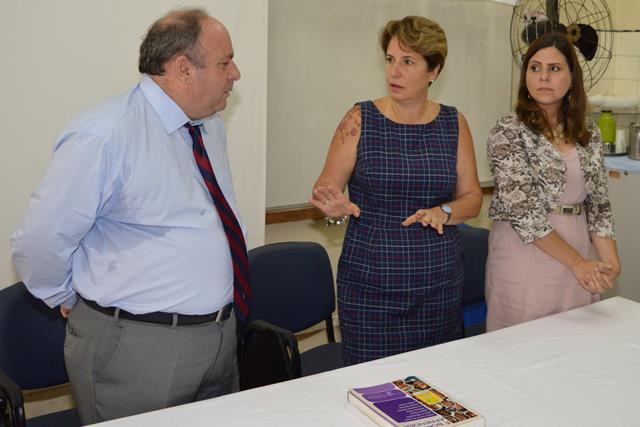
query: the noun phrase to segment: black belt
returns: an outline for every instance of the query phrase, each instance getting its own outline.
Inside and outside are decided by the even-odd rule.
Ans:
[[[225,322],[230,316],[233,306],[230,302],[220,310],[209,314],[195,315],[190,315],[162,312],[155,312],[140,314],[134,314],[121,309],[119,310],[118,317],[122,319],[151,323],[167,325],[174,325],[174,316],[177,316],[176,325],[194,325],[212,322]],[[87,306],[97,311],[111,316],[115,315],[117,307],[102,307],[94,301],[83,299]]]

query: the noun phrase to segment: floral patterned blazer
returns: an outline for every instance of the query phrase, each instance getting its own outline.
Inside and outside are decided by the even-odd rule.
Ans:
[[[494,193],[489,210],[489,217],[495,220],[509,221],[522,240],[526,245],[554,230],[546,215],[558,206],[566,184],[566,166],[559,153],[544,135],[529,128],[520,121],[514,113],[500,119],[490,132],[487,144],[489,164],[495,183]],[[614,224],[608,192],[608,183],[603,161],[603,152],[599,129],[592,121],[588,120],[587,127],[592,135],[586,147],[576,144],[582,170],[586,184],[587,196],[585,201],[588,229],[597,235],[614,239]]]

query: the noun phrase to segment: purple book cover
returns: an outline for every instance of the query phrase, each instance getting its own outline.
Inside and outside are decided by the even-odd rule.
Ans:
[[[407,397],[382,402],[374,403],[375,406],[389,416],[395,421],[401,423],[419,420],[436,416],[438,415],[433,412],[413,398]]]
[[[410,376],[390,382],[373,386],[353,389],[352,392],[359,394],[361,401],[383,413],[397,424],[402,425],[409,423],[413,426],[442,426],[461,423],[466,424],[468,420],[482,418],[458,402],[416,376]]]
[[[361,396],[370,402],[380,410],[389,416],[395,421],[401,423],[437,416],[437,414],[430,410],[424,405],[400,389],[393,383],[385,383],[379,385],[362,388],[356,388],[355,391],[363,395]],[[397,383],[402,380],[398,380]]]

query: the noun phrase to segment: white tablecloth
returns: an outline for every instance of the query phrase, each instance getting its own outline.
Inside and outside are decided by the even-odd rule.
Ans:
[[[101,426],[200,426],[204,427],[223,426],[300,426],[304,427],[351,426],[373,427],[373,423],[346,402],[347,388],[374,385],[410,375],[420,376],[486,417],[488,427],[590,426],[640,426],[640,304],[620,297],[615,297],[586,307],[490,333],[326,373],[200,402],[103,423]]]

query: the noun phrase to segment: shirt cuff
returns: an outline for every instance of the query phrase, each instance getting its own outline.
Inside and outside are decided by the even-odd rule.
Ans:
[[[60,306],[67,309],[71,309],[75,304],[77,301],[77,294],[74,292],[71,297],[66,300],[62,303],[61,302]]]

